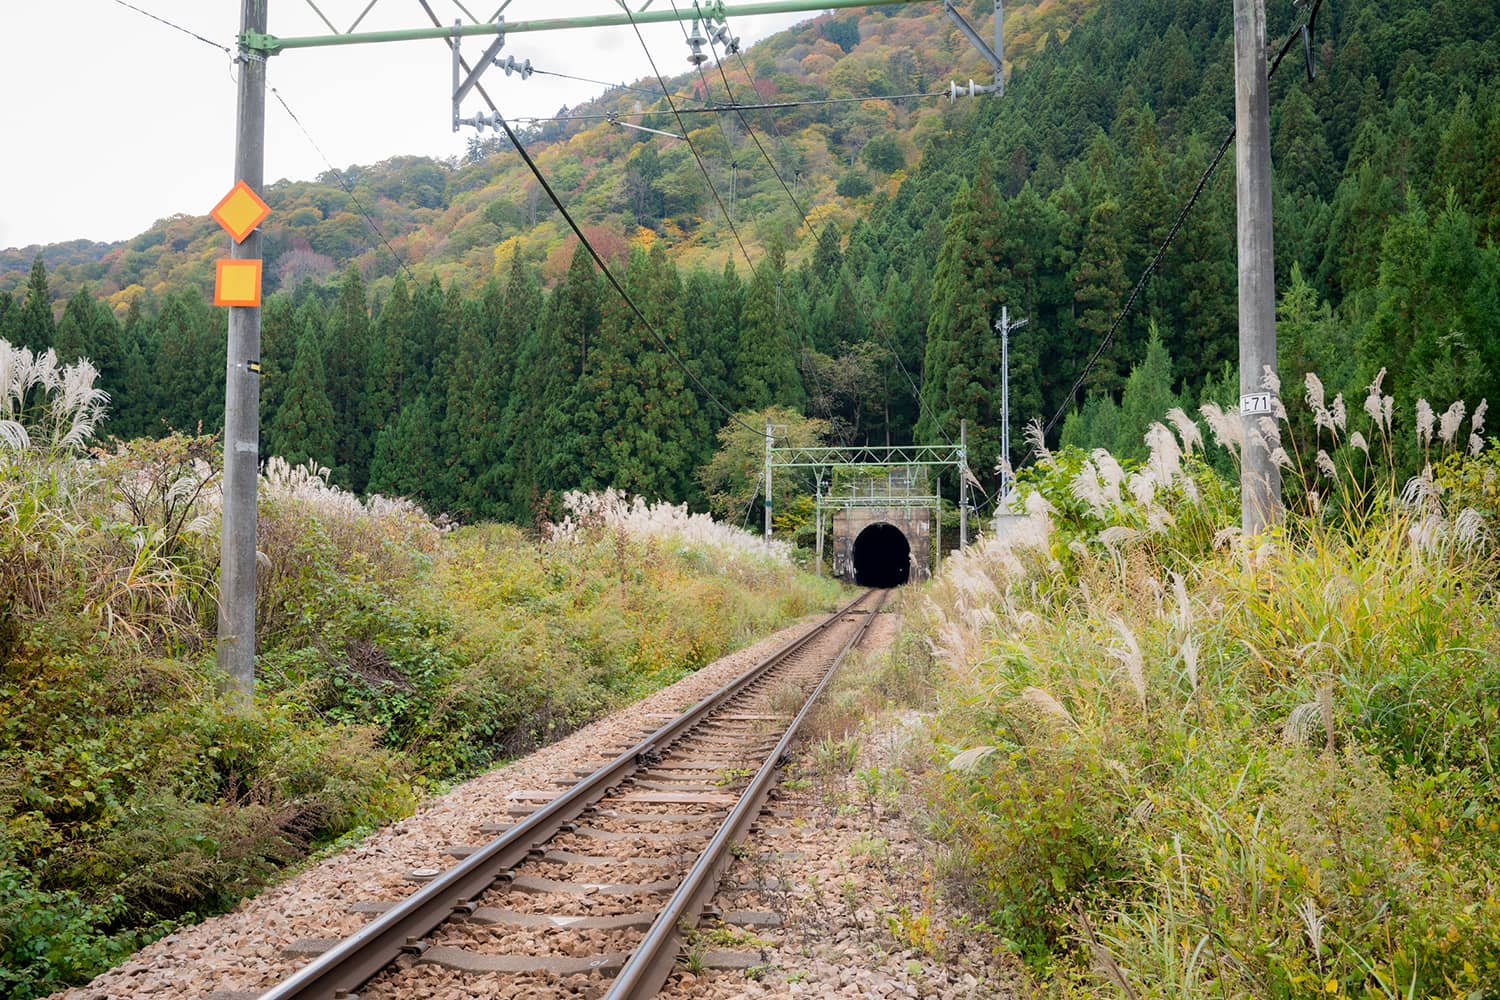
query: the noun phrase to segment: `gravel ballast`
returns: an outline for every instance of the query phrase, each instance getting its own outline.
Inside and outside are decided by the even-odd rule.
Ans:
[[[845,787],[833,790],[827,780],[811,779],[781,797],[750,849],[731,867],[715,905],[722,911],[775,911],[784,917],[781,928],[725,929],[698,944],[664,996],[1009,997],[1008,974],[983,931],[954,930],[957,914],[946,909],[933,885],[920,836],[889,803],[858,803],[857,773],[892,766],[913,720],[896,716],[866,726],[857,767],[840,779]],[[339,939],[357,931],[368,919],[351,906],[398,900],[418,887],[407,875],[418,868],[447,868],[456,862],[447,849],[486,842],[482,824],[506,821],[514,792],[548,787],[610,757],[820,620],[811,618],[717,661],[690,676],[521,760],[455,787],[414,814],[219,915],[163,938],[87,985],[53,995],[70,1000],[255,996],[311,960],[307,954],[288,957],[287,946],[313,939]],[[868,657],[891,643],[900,626],[895,614],[880,614],[863,644]],[[701,964],[703,954],[722,950],[754,954],[754,968],[716,971]],[[487,975],[470,980],[461,995],[514,995],[515,983]],[[597,996],[602,985],[596,977],[575,977],[578,996]],[[449,991],[413,991],[413,998]],[[806,743],[797,753],[806,766]]]

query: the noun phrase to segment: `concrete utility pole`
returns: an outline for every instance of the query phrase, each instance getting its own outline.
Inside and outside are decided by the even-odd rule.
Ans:
[[[823,499],[822,489],[823,481],[820,473],[817,477],[815,506],[816,522],[816,572],[817,576],[822,576],[822,563],[824,548],[824,530],[822,498]]]
[[[967,479],[968,475],[967,452],[967,419],[962,417],[960,422],[959,505],[959,549],[966,548],[968,539],[967,519],[968,507],[968,490]],[[942,513],[939,508],[939,518]]]
[[[1274,394],[1263,386],[1264,370],[1276,371],[1275,298],[1265,0],[1234,0],[1233,13],[1234,30],[1240,371],[1241,411],[1244,429],[1241,472],[1243,534],[1256,535],[1281,517],[1281,472],[1270,457],[1278,432]]]
[[[1028,319],[1021,319],[1011,323],[1008,312],[1008,306],[1002,306],[1002,318],[995,325],[995,329],[1000,333],[1002,342],[1002,427],[1001,472],[1000,498],[1002,503],[1009,490],[1010,476],[1009,365],[1008,354],[1008,344],[1010,332],[1024,327],[1027,323]]]
[[[252,700],[254,681],[259,390],[259,362],[261,308],[230,307],[227,344],[220,586],[216,658],[234,693],[245,704]],[[263,189],[266,57],[240,46],[235,176],[256,191]],[[267,24],[267,0],[242,0],[241,33],[265,33]],[[262,236],[258,229],[244,240],[231,246],[231,259],[260,260]]]
[[[767,544],[771,541],[773,530],[772,522],[773,512],[772,487],[772,450],[774,443],[773,427],[769,419],[766,424],[765,439],[765,460],[764,475],[765,497],[765,511],[764,534]]]

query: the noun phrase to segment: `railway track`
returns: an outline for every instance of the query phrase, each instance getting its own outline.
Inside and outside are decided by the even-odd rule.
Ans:
[[[465,995],[478,988],[487,995],[631,998],[653,996],[669,978],[690,928],[706,913],[721,876],[753,828],[777,782],[779,766],[805,717],[847,652],[857,644],[884,600],[884,591],[868,591],[800,638],[788,643],[729,683],[566,788],[515,791],[511,814],[481,828],[496,835],[485,845],[454,847],[452,868],[410,873],[423,885],[398,904],[360,906],[372,919],[363,929],[326,950],[301,970],[259,996],[264,1000]],[[726,924],[774,923],[775,914],[723,914]]]

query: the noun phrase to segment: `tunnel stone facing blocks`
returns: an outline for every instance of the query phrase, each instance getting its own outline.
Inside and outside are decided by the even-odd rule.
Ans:
[[[889,525],[901,532],[910,548],[910,564],[909,580],[915,582],[929,578],[932,570],[931,511],[924,508],[895,507],[881,508],[872,507],[837,510],[833,513],[831,539],[833,576],[855,583],[854,547],[856,541],[866,529],[879,524]]]

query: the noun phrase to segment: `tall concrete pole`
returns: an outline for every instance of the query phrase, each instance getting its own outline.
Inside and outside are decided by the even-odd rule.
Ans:
[[[942,511],[941,488],[941,477],[937,476],[934,480],[936,487],[935,493],[937,501],[935,524],[936,541],[932,563],[932,570],[934,574],[941,564],[942,552]]]
[[[764,535],[768,546],[772,536],[773,531],[772,468],[772,451],[774,440],[772,423],[768,420],[766,424],[765,439],[765,460],[764,475],[765,497],[765,509]]]
[[[1241,411],[1245,434],[1241,470],[1243,534],[1255,535],[1280,518],[1281,471],[1270,458],[1277,436],[1274,395],[1264,384],[1265,369],[1276,370],[1275,298],[1265,0],[1233,0],[1235,80],[1240,373]]]
[[[959,479],[959,545],[960,549],[966,548],[968,539],[967,517],[968,497],[967,477],[968,473],[967,458],[967,418],[961,418],[960,427],[960,441],[959,454],[960,458]]]
[[[1008,306],[1002,305],[1002,318],[995,324],[995,329],[1001,334],[1002,344],[1002,431],[1000,500],[1002,505],[1010,487],[1010,419],[1009,396],[1009,355],[1008,348],[1009,332],[1026,326],[1028,319],[1022,319],[1012,323],[1009,318]]]
[[[824,525],[822,515],[822,479],[820,473],[817,479],[817,491],[815,504],[816,524],[816,575],[822,576],[822,563],[824,547]]]
[[[231,306],[228,319],[220,585],[216,657],[230,688],[242,703],[249,704],[254,688],[259,377],[250,364],[259,360],[261,309]],[[234,177],[259,193],[263,189],[266,63],[264,56],[240,49]],[[241,32],[265,33],[267,25],[267,0],[242,0]],[[258,229],[240,243],[231,243],[232,259],[260,259],[262,236]]]

